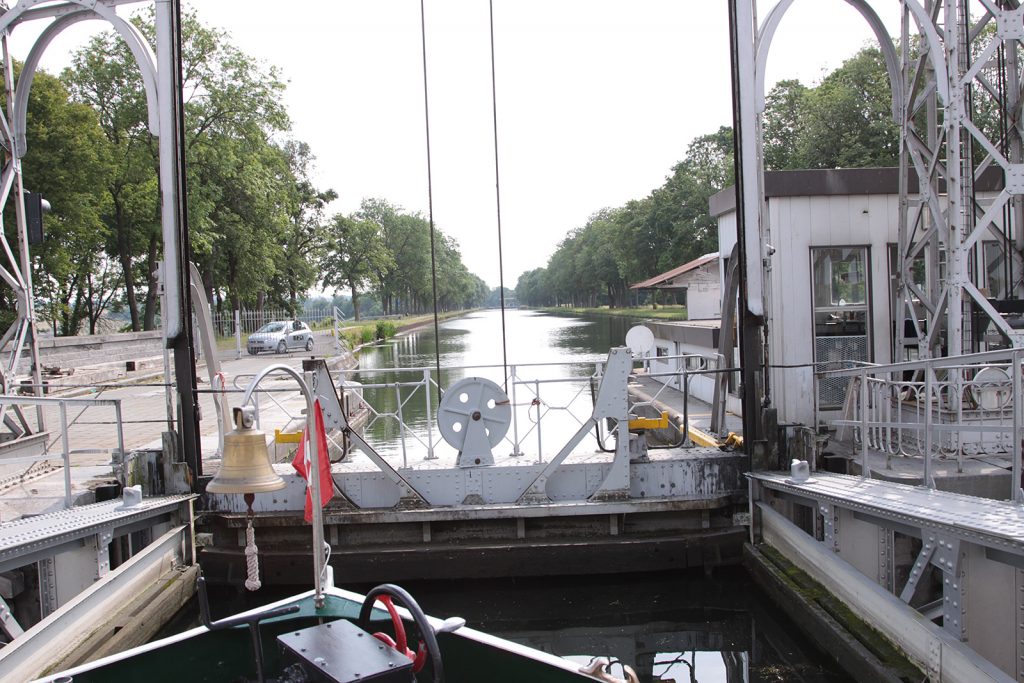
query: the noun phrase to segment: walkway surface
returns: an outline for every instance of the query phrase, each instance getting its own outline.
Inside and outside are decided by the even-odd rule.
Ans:
[[[642,400],[649,400],[662,405],[659,409],[668,411],[673,414],[684,415],[684,405],[689,425],[710,433],[711,411],[711,405],[691,395],[687,397],[680,391],[672,387],[665,385],[653,378],[639,376],[631,379],[630,385],[631,391]],[[742,433],[742,417],[726,411],[724,433],[733,432]]]
[[[805,483],[795,483],[784,473],[757,472],[749,475],[772,489],[820,500],[824,500],[880,517],[936,529],[967,540],[983,537],[986,543],[1024,553],[1024,507],[1013,501],[999,501],[886,481],[816,471]]]

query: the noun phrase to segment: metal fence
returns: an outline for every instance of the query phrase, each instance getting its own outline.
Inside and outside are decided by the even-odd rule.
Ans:
[[[453,378],[476,376],[489,378],[504,386],[512,410],[509,430],[494,449],[512,457],[524,457],[543,464],[546,454],[555,454],[563,444],[592,414],[594,397],[603,375],[605,362],[595,362],[518,364],[505,367],[499,365],[444,367],[442,373],[450,387]],[[408,368],[359,368],[338,372],[335,377],[338,388],[358,395],[370,415],[365,429],[370,442],[388,455],[401,455],[401,467],[407,467],[417,454],[427,461],[438,458],[438,451],[453,450],[444,440],[435,423],[440,391],[436,367]],[[654,406],[670,392],[681,391],[683,400],[683,420],[685,424],[692,382],[722,373],[735,372],[734,368],[719,368],[717,358],[695,355],[683,355],[658,358],[672,364],[674,371],[643,373],[659,381],[663,383],[650,400],[636,403],[634,407]],[[595,445],[602,450],[614,449],[614,429],[599,426],[594,431]],[[684,428],[679,431],[679,446],[690,446],[688,431]],[[637,358],[634,365],[646,365],[648,359]]]
[[[298,315],[294,315],[283,309],[264,309],[260,311],[243,310],[227,311],[211,311],[212,324],[214,336],[218,338],[234,338],[234,358],[241,358],[246,338],[270,322],[299,320],[306,323],[315,334],[320,330],[330,331],[333,340],[334,350],[339,353],[346,347],[340,332],[340,324],[346,317],[338,307],[320,307],[304,310]]]
[[[233,337],[239,334],[246,335],[256,332],[260,327],[271,322],[298,320],[304,322],[314,329],[329,329],[338,316],[344,319],[337,307],[325,306],[312,309],[302,310],[296,315],[285,309],[269,308],[258,310],[211,311],[215,334],[220,337]]]
[[[893,457],[921,457],[925,484],[932,487],[932,458],[956,458],[958,472],[962,472],[965,458],[983,456],[1005,457],[1012,465],[1012,500],[1020,497],[1022,411],[1024,399],[1021,395],[1021,361],[1024,350],[1013,349],[947,358],[931,359],[880,366],[863,364],[858,367],[815,373],[816,381],[832,381],[843,378],[849,381],[841,416],[831,421],[838,441],[851,441],[860,451],[863,476],[870,476],[869,450],[886,455],[886,467],[891,467]]]
[[[66,509],[73,505],[71,474],[72,456],[90,454],[110,454],[110,465],[123,464],[125,451],[124,424],[120,399],[74,398],[54,398],[27,396],[0,395],[0,408],[5,411],[12,407],[33,406],[49,411],[56,410],[59,431],[47,433],[47,438],[37,443],[26,443],[23,448],[18,448],[18,439],[7,443],[9,448],[17,448],[21,455],[0,456],[0,466],[18,465],[58,459],[62,461],[64,473],[64,502]],[[114,426],[117,447],[111,448],[72,448],[70,428],[83,424],[97,424]],[[91,421],[87,423],[83,420],[87,412],[110,407],[113,411],[113,421]],[[52,423],[52,417],[47,417],[47,422]]]

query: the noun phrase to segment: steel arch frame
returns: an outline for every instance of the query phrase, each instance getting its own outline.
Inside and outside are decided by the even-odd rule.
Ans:
[[[0,244],[7,267],[0,263],[0,278],[16,292],[18,317],[0,340],[0,346],[15,340],[6,364],[0,368],[0,393],[9,393],[26,345],[31,358],[32,378],[36,395],[42,395],[41,376],[23,190],[21,161],[28,148],[26,129],[28,98],[40,59],[55,38],[70,26],[89,20],[106,21],[128,46],[141,73],[147,108],[147,127],[159,141],[159,171],[164,258],[161,264],[163,288],[162,305],[165,343],[175,351],[179,390],[194,392],[194,360],[181,359],[191,347],[191,326],[185,314],[189,296],[180,264],[187,245],[181,192],[181,164],[177,139],[181,117],[179,78],[180,59],[176,48],[178,0],[67,0],[55,4],[48,0],[19,0],[15,6],[0,13],[0,36],[8,109],[0,112],[0,145],[6,152],[0,175],[0,211],[7,203],[13,190],[19,253],[17,260],[2,230]],[[37,19],[50,21],[33,43],[19,78],[15,81],[8,43],[9,34],[18,26]],[[119,5],[144,3],[154,7],[156,20],[156,51],[134,25],[116,13]],[[181,409],[179,428],[183,433],[185,453],[194,476],[202,472],[198,453],[189,454],[198,447],[198,440],[185,422],[194,423],[195,411],[186,406]],[[37,414],[38,429],[45,429],[41,410]],[[185,365],[192,362],[191,381]],[[0,405],[0,421],[5,416]]]

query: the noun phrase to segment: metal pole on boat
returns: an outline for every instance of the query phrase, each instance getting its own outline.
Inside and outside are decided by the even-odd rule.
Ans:
[[[189,276],[190,243],[185,199],[187,195],[184,147],[184,108],[181,67],[180,2],[176,0],[156,0],[155,10],[159,136],[159,172],[164,259],[162,264],[166,307],[161,314],[164,324],[164,344],[173,350],[175,380],[178,393],[178,421],[179,443],[185,461],[195,482],[202,473],[202,455],[200,437]]]
[[[750,470],[769,469],[761,417],[763,392],[762,379],[764,360],[762,329],[764,321],[763,266],[764,249],[761,231],[761,171],[757,157],[757,140],[755,34],[755,0],[729,0],[729,16],[734,143],[734,162],[736,201],[736,228],[740,278],[739,287],[739,336],[743,434]]]
[[[309,470],[312,504],[312,510],[314,578],[315,593],[314,604],[317,609],[321,608],[324,602],[323,591],[324,567],[325,561],[324,544],[323,514],[321,505],[319,445],[316,430],[316,418],[313,395],[310,389],[313,382],[313,374],[310,370],[303,373],[303,380],[299,383],[305,397],[307,405],[307,430],[311,464]],[[309,425],[312,418],[312,426]]]

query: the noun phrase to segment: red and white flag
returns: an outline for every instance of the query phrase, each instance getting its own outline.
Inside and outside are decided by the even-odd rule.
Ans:
[[[325,425],[319,400],[314,402],[315,430],[319,463],[319,480],[321,507],[324,507],[333,496],[333,483],[331,473]],[[311,460],[306,448],[309,427],[307,418],[307,425],[292,464],[294,468],[307,482],[304,518],[306,522],[312,523],[312,483],[309,476]]]

